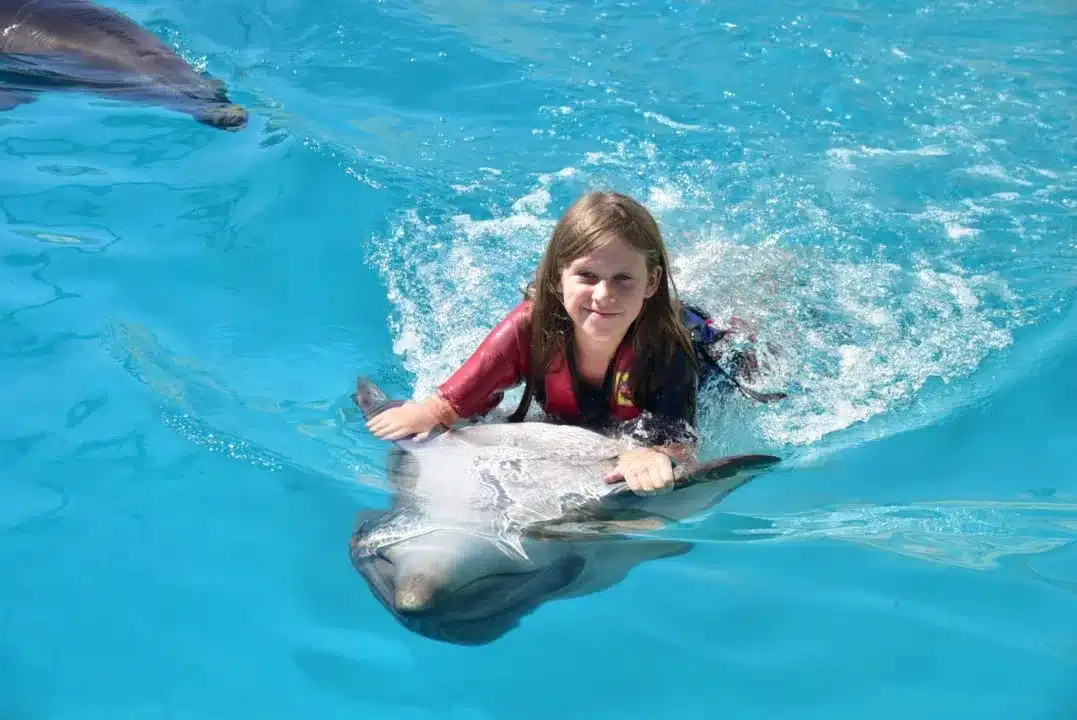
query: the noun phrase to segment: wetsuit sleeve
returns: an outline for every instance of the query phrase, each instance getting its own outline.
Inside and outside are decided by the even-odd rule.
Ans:
[[[501,402],[505,391],[523,381],[529,373],[531,301],[525,301],[518,306],[495,327],[466,362],[446,381],[438,387],[438,394],[450,404],[460,418],[469,418],[487,413]]]

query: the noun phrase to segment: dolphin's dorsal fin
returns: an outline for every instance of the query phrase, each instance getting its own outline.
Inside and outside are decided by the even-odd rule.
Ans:
[[[743,454],[741,455],[727,456],[701,463],[680,463],[674,469],[674,489],[679,490],[698,484],[739,478],[740,482],[730,486],[729,493],[763,471],[781,462],[781,457],[762,454]],[[614,484],[607,498],[638,497],[623,482]]]
[[[747,473],[757,474],[781,462],[781,458],[772,455],[760,454],[742,454],[740,455],[728,456],[702,463],[678,465],[674,475],[679,485],[716,481]]]
[[[652,496],[638,496],[622,482],[614,485],[612,491],[602,499],[600,507],[606,514],[631,509],[641,510],[673,520],[681,519],[686,515],[707,509],[719,503],[732,492],[782,461],[780,457],[762,454],[744,454],[724,457],[701,463],[679,463],[674,470],[675,483],[673,492]]]

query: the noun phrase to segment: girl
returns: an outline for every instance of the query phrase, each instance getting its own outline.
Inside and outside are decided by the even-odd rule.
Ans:
[[[635,493],[648,494],[672,489],[672,458],[683,462],[694,458],[697,446],[694,431],[698,367],[688,331],[680,318],[667,255],[657,222],[643,206],[621,193],[597,192],[582,196],[560,218],[524,300],[487,336],[467,362],[429,398],[382,412],[367,424],[378,438],[393,440],[412,435],[421,441],[439,424],[451,428],[458,420],[484,415],[500,403],[505,390],[525,381],[524,397],[509,421],[520,421],[534,398],[551,419],[600,429],[626,420],[636,420],[649,446],[624,453],[606,482],[624,480]]]

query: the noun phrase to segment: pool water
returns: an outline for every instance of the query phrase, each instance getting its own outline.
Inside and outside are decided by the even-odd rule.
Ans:
[[[345,2],[108,0],[226,84],[252,117],[245,131],[224,134],[171,111],[61,92],[1,114],[0,451],[0,718],[655,718],[1077,718],[1077,475],[1072,468],[1077,427],[1077,9],[1062,0],[958,2],[513,2]],[[640,198],[661,220],[681,293],[721,318],[750,317],[775,349],[766,390],[788,390],[788,400],[763,407],[738,397],[703,399],[704,455],[771,451],[786,462],[674,533],[697,544],[689,554],[636,567],[622,583],[597,595],[547,604],[500,641],[477,649],[436,643],[404,631],[377,602],[347,560],[355,512],[385,504],[384,444],[365,433],[348,406],[356,375],[369,375],[398,397],[422,396],[453,371],[517,300],[558,216],[582,191],[607,186]]]

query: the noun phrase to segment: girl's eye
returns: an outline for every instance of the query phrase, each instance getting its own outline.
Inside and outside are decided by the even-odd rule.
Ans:
[[[576,272],[576,276],[586,283],[591,284],[597,283],[599,280],[598,274],[585,270]],[[622,285],[631,283],[633,279],[631,275],[621,273],[614,276],[613,281]]]

